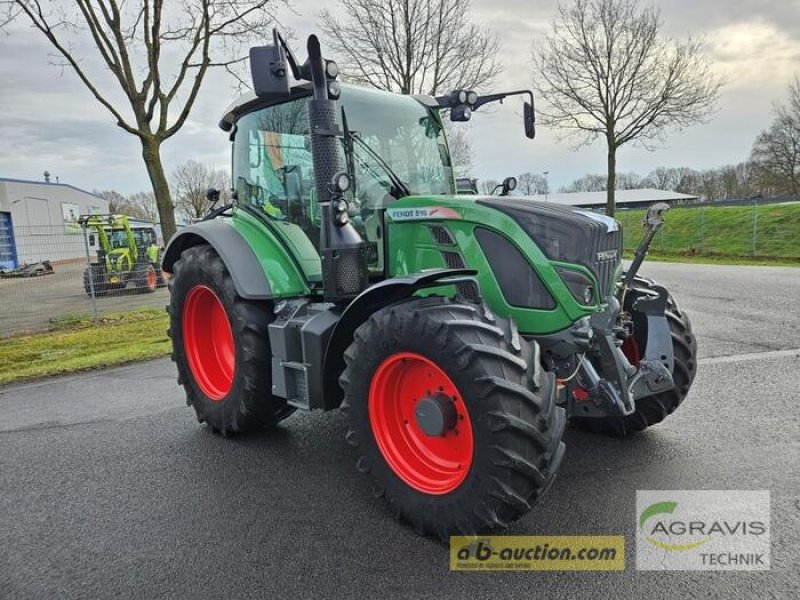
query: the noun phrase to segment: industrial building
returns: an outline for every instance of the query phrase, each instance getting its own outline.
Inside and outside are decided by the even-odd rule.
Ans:
[[[27,263],[48,260],[54,263],[85,258],[85,248],[81,229],[77,222],[80,214],[108,212],[108,202],[101,197],[68,184],[45,181],[32,181],[0,177],[0,268],[12,269]]]
[[[644,189],[620,190],[615,191],[615,202],[617,209],[627,209],[646,208],[656,202],[665,202],[670,205],[691,204],[699,201],[699,196],[691,195],[672,191],[649,188]],[[536,198],[564,206],[571,206],[599,210],[604,209],[607,202],[607,191],[587,192],[552,193],[545,196],[541,195]]]

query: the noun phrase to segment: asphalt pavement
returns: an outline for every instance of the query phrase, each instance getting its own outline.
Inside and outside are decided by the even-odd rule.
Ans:
[[[622,572],[513,572],[475,573],[449,572],[448,547],[395,522],[371,492],[370,482],[354,469],[355,455],[343,440],[346,422],[340,413],[297,414],[272,431],[227,440],[208,431],[186,406],[171,362],[162,360],[0,389],[0,598],[534,598],[800,598],[800,423],[798,419],[800,360],[800,269],[648,264],[643,272],[669,287],[693,320],[701,354],[697,378],[685,404],[665,422],[627,441],[567,430],[568,451],[556,483],[538,506],[505,533],[532,535],[610,534],[626,536],[626,569]],[[771,490],[772,570],[760,572],[638,572],[634,564],[635,492],[639,489],[766,489]]]

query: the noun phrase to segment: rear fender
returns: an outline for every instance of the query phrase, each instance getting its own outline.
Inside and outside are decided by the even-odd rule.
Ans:
[[[181,228],[168,244],[162,262],[162,269],[171,275],[175,263],[183,251],[195,245],[208,244],[219,254],[231,275],[237,294],[242,298],[256,300],[303,296],[310,293],[310,289],[300,271],[278,239],[265,228],[252,228],[243,234],[231,218],[217,218]]]

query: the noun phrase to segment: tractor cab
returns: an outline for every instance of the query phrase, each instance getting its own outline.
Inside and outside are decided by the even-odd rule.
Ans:
[[[456,192],[450,156],[439,113],[416,98],[342,84],[335,122],[342,135],[339,157],[350,179],[350,187],[346,194],[349,220],[367,244],[367,262],[370,275],[381,277],[384,273],[384,211],[393,201],[406,196],[452,195]],[[291,98],[280,103],[259,102],[256,96],[245,97],[227,109],[220,126],[232,130],[234,198],[238,206],[247,208],[279,226],[288,236],[296,238],[301,230],[315,249],[319,250],[321,217],[316,191],[308,113],[306,107],[311,90],[309,86],[299,86],[292,90]]]

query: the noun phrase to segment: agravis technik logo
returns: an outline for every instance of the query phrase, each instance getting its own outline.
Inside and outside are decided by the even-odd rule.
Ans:
[[[637,491],[637,568],[647,570],[756,570],[769,569],[769,491]]]

